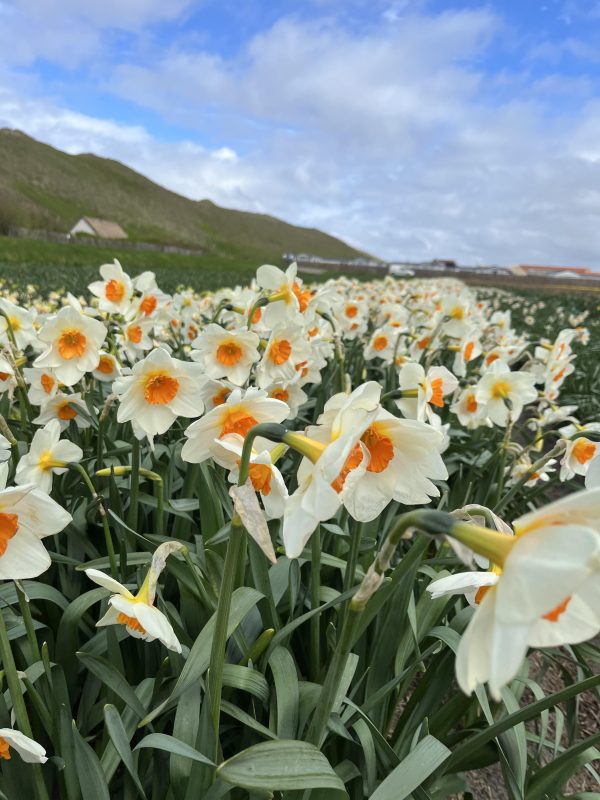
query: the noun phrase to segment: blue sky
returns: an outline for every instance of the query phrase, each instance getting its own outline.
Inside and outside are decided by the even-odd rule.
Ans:
[[[209,198],[222,205],[273,214],[295,223],[322,228],[381,257],[414,259],[451,256],[465,263],[539,263],[600,265],[600,0],[507,0],[494,2],[423,0],[313,0],[309,2],[225,0],[0,0],[0,125],[20,128],[33,136],[72,153],[91,151],[123,161],[164,185],[193,198]]]

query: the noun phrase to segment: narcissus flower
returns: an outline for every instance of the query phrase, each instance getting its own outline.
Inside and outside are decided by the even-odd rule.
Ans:
[[[278,324],[293,322],[295,317],[299,315],[306,307],[310,298],[310,293],[306,296],[302,288],[302,283],[297,277],[297,265],[293,262],[285,272],[273,265],[263,265],[257,269],[257,284],[268,292],[270,299],[269,305],[262,309],[261,320],[270,327]]]
[[[310,436],[291,432],[285,435],[284,442],[305,456],[298,471],[298,488],[287,500],[284,514],[282,536],[287,556],[292,559],[298,557],[318,524],[334,515],[342,503],[341,491],[352,472],[351,480],[356,480],[365,473],[369,462],[362,449],[357,453],[356,449],[363,434],[374,420],[379,409],[380,385],[369,381],[347,396],[337,412],[323,441]]]
[[[136,596],[116,580],[96,569],[85,569],[86,575],[95,583],[112,592],[108,602],[110,607],[104,616],[96,623],[97,627],[112,625],[123,625],[131,636],[150,642],[158,639],[166,648],[181,653],[181,646],[168,619],[154,604],[158,579],[165,565],[166,559],[170,553],[182,549],[182,544],[175,542],[167,542],[158,547],[153,556],[151,566],[141,587]]]
[[[38,348],[37,333],[35,329],[35,323],[37,315],[36,308],[24,309],[5,298],[0,298],[0,311],[2,311],[0,318],[0,336],[5,343],[10,343],[13,338],[19,350],[23,351],[30,345]]]
[[[244,328],[229,331],[217,324],[209,324],[202,331],[192,344],[193,349],[192,358],[203,365],[207,375],[213,379],[225,378],[232,383],[239,386],[243,385],[248,379],[253,364],[259,360],[260,356],[258,351],[259,337],[255,333]]]
[[[435,414],[434,409],[442,409],[445,404],[445,397],[454,392],[458,385],[458,381],[454,375],[444,367],[432,367],[426,372],[422,365],[414,362],[408,362],[401,367],[398,378],[399,388],[403,393],[403,397],[395,402],[405,417],[420,420],[431,419]]]
[[[428,424],[417,420],[399,419],[379,406],[344,464],[342,470],[332,485],[352,517],[363,522],[375,519],[392,499],[407,505],[416,505],[429,502],[432,497],[439,496],[439,489],[430,481],[447,479],[447,471],[440,455],[444,439],[443,434]],[[345,434],[348,425],[353,426],[355,421],[346,413],[346,407],[353,395],[337,394],[328,401],[317,425],[307,428],[306,433],[309,438],[325,445]],[[374,403],[379,403],[381,388],[377,383],[371,382],[361,387]]]
[[[569,480],[576,475],[586,475],[591,462],[600,451],[600,444],[583,436],[579,436],[571,440],[566,440],[566,449],[561,461],[560,480],[562,481]]]
[[[123,326],[123,333],[117,337],[121,350],[132,364],[142,357],[144,352],[152,349],[153,345],[151,334],[154,327],[154,320],[148,320],[142,317],[134,320]]]
[[[97,367],[92,374],[98,380],[109,383],[115,380],[121,373],[121,368],[119,363],[115,356],[106,352],[101,352],[99,362]]]
[[[509,420],[516,421],[520,416],[525,405],[537,399],[537,392],[534,385],[535,380],[532,374],[521,371],[511,371],[508,365],[500,360],[495,360],[476,386],[475,396],[476,401],[484,407],[487,415],[495,424],[504,427]]]
[[[47,494],[51,492],[53,474],[64,474],[67,470],[69,463],[78,463],[83,457],[83,452],[80,447],[67,440],[60,440],[61,428],[59,420],[52,420],[35,433],[28,453],[21,457],[16,470],[15,483],[19,485],[28,484],[34,484]]]
[[[586,477],[585,482],[586,488],[600,488],[600,453],[591,461]]]
[[[250,388],[245,391],[236,388],[227,397],[224,403],[217,405],[202,418],[192,423],[185,431],[187,439],[183,446],[181,455],[183,460],[193,463],[199,463],[210,457],[212,442],[229,434],[238,434],[243,438],[254,425],[265,422],[281,422],[288,417],[289,409],[287,404],[279,400],[269,398],[266,391]],[[262,449],[261,438],[256,440],[256,449]]]
[[[514,521],[515,538],[468,525],[449,533],[477,552],[490,558],[496,568],[479,578],[470,573],[465,576],[469,592],[475,590],[476,610],[462,638],[457,652],[456,671],[459,684],[468,695],[480,684],[487,682],[493,697],[499,700],[501,688],[517,674],[529,646],[546,646],[580,642],[593,636],[600,630],[600,488],[579,492],[526,515]],[[461,586],[457,575],[452,580],[445,578],[430,585],[430,590],[439,593],[447,589],[465,591],[466,584]]]
[[[261,495],[266,515],[268,519],[280,518],[283,514],[285,501],[289,495],[282,476],[279,470],[274,464],[272,458],[273,451],[281,452],[281,445],[276,445],[274,449],[271,444],[271,449],[252,450],[249,462],[248,477],[255,491]],[[211,455],[218,464],[230,470],[229,479],[230,483],[237,483],[239,476],[239,468],[244,440],[239,434],[230,434],[214,441],[211,450]]]
[[[375,329],[369,342],[365,348],[363,355],[365,360],[371,360],[379,357],[386,365],[391,363],[394,356],[399,334],[398,330],[390,325]]]
[[[311,349],[304,328],[296,325],[287,325],[274,328],[267,343],[263,357],[257,369],[257,381],[260,388],[265,388],[278,381],[292,381],[299,369],[306,365],[311,354]]]
[[[32,484],[5,488],[8,474],[8,467],[4,463],[0,467],[0,580],[16,580],[37,577],[49,568],[52,561],[40,539],[60,532],[71,522],[71,515],[47,495]]]
[[[133,293],[133,287],[131,279],[123,270],[119,262],[115,259],[113,263],[102,265],[99,270],[103,280],[91,283],[88,287],[90,292],[99,298],[98,308],[103,311],[124,314],[129,307]]]
[[[120,402],[117,414],[118,422],[134,420],[149,438],[164,433],[173,423],[178,416],[189,417],[199,416],[203,412],[202,387],[204,372],[201,365],[174,359],[164,348],[157,348],[144,359],[135,364],[130,375],[122,376],[113,383],[113,391],[118,395]]]
[[[25,763],[44,763],[48,760],[46,756],[46,751],[41,745],[19,731],[12,728],[0,728],[0,760],[11,760],[11,754],[10,750],[14,749]]]
[[[39,334],[40,341],[46,344],[47,348],[34,362],[34,368],[52,368],[58,380],[68,387],[78,382],[87,372],[91,372],[98,366],[101,347],[107,335],[107,331],[103,323],[85,315],[70,307],[64,307],[53,317],[46,321]]]
[[[54,419],[58,420],[62,430],[66,429],[72,420],[75,422],[78,428],[83,429],[90,427],[89,417],[89,411],[79,392],[70,394],[59,392],[41,404],[39,416],[33,419],[34,424],[44,425]]]
[[[52,369],[23,368],[23,377],[28,384],[28,398],[33,405],[40,405],[49,398],[55,396],[58,390],[58,381]]]
[[[471,430],[483,425],[492,428],[493,424],[486,414],[486,407],[477,401],[475,387],[469,386],[461,390],[451,406],[451,411],[456,414],[461,425]]]

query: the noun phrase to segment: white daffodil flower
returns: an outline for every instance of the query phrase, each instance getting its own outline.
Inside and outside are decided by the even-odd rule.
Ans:
[[[45,763],[47,760],[45,749],[39,744],[19,731],[11,728],[0,728],[0,759],[5,760],[11,760],[11,755],[10,750],[13,749],[17,752],[23,761],[27,763]]]
[[[511,419],[514,423],[519,418],[525,405],[537,399],[534,376],[529,373],[521,371],[511,371],[508,365],[500,360],[495,360],[485,374],[478,383],[475,392],[476,402],[484,407],[486,415],[498,426],[505,427]]]
[[[113,263],[102,265],[99,270],[103,280],[91,283],[88,287],[90,292],[100,299],[98,305],[100,310],[114,313],[125,314],[129,307],[133,293],[133,285],[131,279],[123,270],[118,260],[116,258]]]
[[[476,605],[476,610],[460,642],[456,659],[456,672],[459,685],[469,695],[479,684],[488,683],[493,698],[500,699],[500,689],[517,674],[529,646],[556,646],[588,640],[600,631],[600,488],[582,491],[523,516],[514,522],[515,537],[511,537],[478,528],[472,540],[473,549],[482,546],[494,561],[494,569],[487,573],[472,573],[444,578],[434,582],[427,588],[436,596],[463,591]]]
[[[98,570],[90,568],[85,570],[87,577],[112,593],[108,601],[110,607],[104,616],[96,623],[97,627],[112,625],[123,625],[131,636],[150,642],[157,639],[168,649],[181,653],[181,646],[170,623],[165,615],[154,606],[157,582],[169,554],[183,548],[179,542],[166,542],[158,547],[153,556],[150,568],[140,589],[135,596],[126,587],[111,577]]]
[[[118,395],[120,402],[117,414],[118,422],[134,421],[150,437],[163,433],[170,428],[178,416],[189,417],[200,416],[204,409],[202,398],[202,385],[204,378],[203,366],[173,358],[164,348],[156,348],[145,359],[135,364],[130,375],[120,377],[113,383],[113,391]]]
[[[234,385],[241,386],[248,380],[252,366],[261,358],[258,350],[259,338],[257,334],[244,328],[228,330],[215,323],[206,326],[192,344],[194,350],[190,357],[202,364],[208,376],[213,379],[225,378]]]
[[[60,440],[61,428],[59,420],[51,420],[46,426],[35,433],[28,453],[21,457],[16,469],[15,481],[16,485],[34,484],[48,495],[51,491],[53,474],[64,474],[67,470],[69,463],[78,463],[83,457],[83,452],[81,448],[73,443],[66,440]]]
[[[230,392],[224,402],[217,405],[200,419],[192,423],[185,431],[187,439],[182,448],[181,456],[183,460],[192,463],[200,463],[210,457],[213,441],[229,434],[238,434],[244,438],[249,430],[258,423],[271,422],[281,423],[289,415],[289,408],[286,403],[268,397],[266,391],[250,388],[245,391],[237,388]],[[256,449],[262,449],[264,440],[256,439]]]
[[[51,565],[51,559],[41,541],[45,537],[59,533],[71,522],[72,516],[46,494],[32,484],[6,488],[8,469],[7,464],[0,464],[0,580],[16,580],[36,577],[46,571]]]
[[[97,368],[100,357],[100,351],[107,334],[106,326],[100,321],[84,315],[71,307],[64,307],[55,315],[46,321],[39,334],[39,340],[47,346],[43,353],[35,359],[33,366],[39,368],[49,368],[53,370],[58,380],[66,386],[73,386],[87,373]]]

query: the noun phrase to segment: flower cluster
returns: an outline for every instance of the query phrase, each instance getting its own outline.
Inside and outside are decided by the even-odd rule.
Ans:
[[[354,587],[363,528],[383,551],[391,519],[430,504],[454,515],[445,535],[470,570],[433,579],[428,587],[433,598],[461,594],[472,611],[457,653],[457,677],[467,694],[486,681],[495,699],[517,673],[530,647],[551,647],[585,641],[600,632],[600,423],[581,415],[576,404],[559,401],[589,335],[580,316],[550,337],[535,338],[511,323],[511,303],[504,296],[472,291],[456,280],[355,281],[343,277],[310,287],[298,277],[295,263],[285,271],[270,265],[260,267],[251,286],[223,289],[211,295],[184,291],[171,295],[160,289],[152,272],[130,277],[117,261],[100,268],[101,279],[88,286],[92,297],[22,308],[8,297],[0,298],[0,461],[0,578],[5,581],[35,578],[50,568],[52,559],[42,540],[68,530],[80,507],[59,502],[68,481],[81,481],[103,526],[108,563],[86,568],[86,577],[108,591],[98,624],[184,654],[182,621],[162,597],[159,582],[170,553],[187,559],[202,585],[206,539],[191,558],[172,520],[198,508],[164,502],[163,489],[178,491],[199,472],[231,512],[230,530],[243,523],[271,561],[307,559],[310,538],[326,524],[337,535],[347,533],[338,523],[350,521],[355,541],[349,546],[344,588]],[[45,760],[41,747],[17,731],[0,728],[0,758],[8,759],[11,746],[26,760]],[[125,552],[135,535],[154,551],[146,576],[129,582]],[[156,530],[138,530],[139,480],[155,481],[157,494],[143,498],[155,514]],[[129,481],[127,524],[119,520],[120,576],[111,528],[120,508],[110,508],[114,494]],[[578,482],[588,488],[544,506],[544,487],[558,485],[567,494]],[[500,517],[524,497],[532,510],[508,526]],[[87,556],[86,545],[77,544],[68,557],[52,554],[62,570]],[[469,492],[487,500],[471,512],[454,508],[457,495],[465,503]],[[379,558],[374,589],[394,557]],[[216,520],[214,536],[227,536],[226,520]],[[486,468],[487,485],[475,488],[475,475]],[[198,590],[218,599],[218,590],[210,584]],[[111,491],[96,488],[105,476],[112,480]],[[240,491],[224,492],[226,484],[241,484]],[[447,548],[438,538],[431,548]]]

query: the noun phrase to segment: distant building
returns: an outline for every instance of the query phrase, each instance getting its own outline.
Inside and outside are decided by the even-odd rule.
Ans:
[[[455,260],[451,259],[445,259],[435,258],[431,263],[432,267],[436,268],[449,269],[456,269],[458,265]]]
[[[93,236],[103,239],[117,240],[122,239],[127,239],[128,235],[119,224],[113,221],[84,216],[69,231],[69,236],[75,236],[78,234]]]
[[[516,275],[524,276],[551,277],[564,277],[567,272],[578,277],[595,277],[596,274],[590,269],[586,267],[544,266],[546,265],[518,265],[511,268],[511,272]]]

